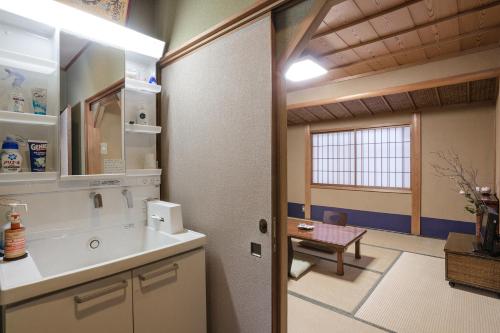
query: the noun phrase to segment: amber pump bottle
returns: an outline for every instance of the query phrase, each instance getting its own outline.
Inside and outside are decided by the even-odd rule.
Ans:
[[[14,210],[18,207],[24,207],[27,213],[27,204],[21,204],[15,203],[13,204],[9,204],[11,210],[8,214],[10,225],[10,227],[7,227],[3,232],[4,241],[3,239],[4,253],[4,261],[9,261],[18,260],[27,257],[26,248],[26,240],[25,229],[21,223],[21,217],[19,213]]]

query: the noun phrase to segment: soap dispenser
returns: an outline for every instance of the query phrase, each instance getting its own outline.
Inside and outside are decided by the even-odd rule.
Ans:
[[[21,259],[27,257],[26,248],[26,244],[25,229],[23,225],[22,227],[20,214],[16,210],[17,207],[23,207],[27,213],[28,209],[27,204],[13,203],[8,204],[11,210],[7,215],[9,220],[9,222],[6,226],[3,231],[3,241],[4,257],[4,261],[11,261]]]

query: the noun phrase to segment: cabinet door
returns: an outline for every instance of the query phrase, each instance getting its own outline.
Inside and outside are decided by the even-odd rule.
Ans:
[[[142,267],[133,271],[134,325],[134,333],[201,333],[206,332],[206,306],[205,283],[205,253],[203,249],[199,249],[184,254],[163,260],[159,262]]]
[[[6,333],[24,333],[28,332],[51,333],[57,332],[86,333],[91,332],[122,333],[133,332],[131,271],[123,273],[92,282],[12,307],[6,309],[5,317]]]

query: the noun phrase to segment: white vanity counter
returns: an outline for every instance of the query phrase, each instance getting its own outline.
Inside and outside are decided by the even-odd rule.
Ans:
[[[206,236],[197,232],[186,230],[182,233],[173,235],[158,231],[142,224],[124,224],[96,230],[60,233],[51,237],[30,241],[27,246],[29,254],[27,258],[16,261],[8,262],[0,261],[0,305],[7,305],[25,300],[111,275],[202,247],[206,244]]]

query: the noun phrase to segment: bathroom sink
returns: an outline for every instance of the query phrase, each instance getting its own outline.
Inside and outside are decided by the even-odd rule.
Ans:
[[[140,254],[149,251],[173,245],[181,241],[170,236],[148,227],[131,225],[116,226],[100,230],[68,234],[29,242],[27,248],[33,259],[42,277],[48,277],[123,258]]]
[[[97,229],[59,232],[47,237],[31,240],[27,242],[28,258],[11,262],[0,261],[0,305],[9,304],[114,274],[195,249],[206,244],[206,236],[197,232],[186,230],[178,234],[167,234],[140,223],[118,225]]]

